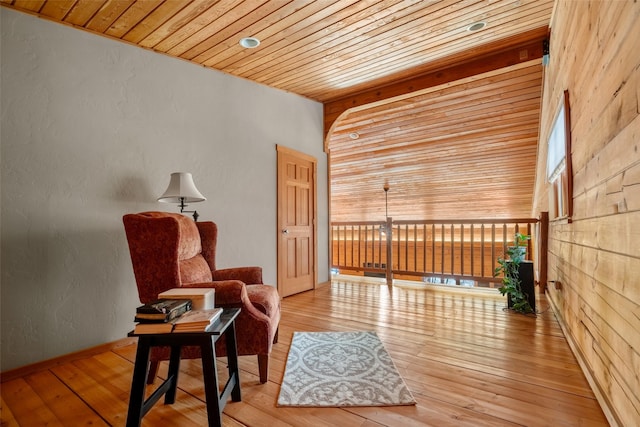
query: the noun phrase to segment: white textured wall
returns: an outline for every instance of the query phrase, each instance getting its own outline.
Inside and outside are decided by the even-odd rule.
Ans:
[[[319,281],[328,281],[327,162],[322,150],[322,105],[307,99],[127,45],[0,7],[1,23],[1,285],[1,371],[122,338],[132,327],[134,309],[139,303],[121,219],[125,213],[147,210],[176,210],[175,206],[154,201],[167,187],[171,171],[191,171],[198,188],[209,200],[195,205],[203,220],[215,220],[220,228],[218,266],[262,265],[266,283],[276,284],[276,143],[301,151],[318,158]]]

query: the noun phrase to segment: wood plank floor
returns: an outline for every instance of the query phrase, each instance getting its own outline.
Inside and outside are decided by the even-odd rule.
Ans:
[[[535,317],[518,315],[504,310],[505,298],[485,293],[396,287],[390,292],[386,285],[341,280],[283,300],[279,342],[273,349],[269,383],[259,385],[257,357],[241,357],[242,402],[228,402],[222,419],[225,426],[603,426],[608,424],[544,297],[538,299],[539,316]],[[276,408],[276,402],[293,331],[373,330],[378,334],[418,402],[416,406],[408,407],[329,409]],[[1,426],[30,426],[125,425],[136,342],[123,341],[124,345],[81,358],[68,358],[47,368],[2,380]],[[144,417],[143,426],[206,426],[206,414],[200,362],[189,360],[182,363],[176,404],[166,406],[161,401]],[[166,375],[167,363],[161,363],[160,376]],[[218,370],[222,379],[226,378],[223,366]]]

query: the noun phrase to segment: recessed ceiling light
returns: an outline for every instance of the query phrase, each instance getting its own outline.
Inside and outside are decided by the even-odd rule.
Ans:
[[[260,40],[254,37],[245,37],[240,40],[240,45],[245,48],[249,48],[249,49],[258,47],[260,44]]]
[[[478,31],[486,27],[486,22],[481,21],[479,22],[474,23],[467,27],[467,31],[472,32]]]
[[[354,140],[359,138],[360,135],[356,132],[353,132],[349,134],[349,137]]]

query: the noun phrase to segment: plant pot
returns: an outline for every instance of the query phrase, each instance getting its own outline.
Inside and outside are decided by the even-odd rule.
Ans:
[[[535,299],[534,274],[533,271],[533,261],[522,261],[518,267],[518,271],[521,284],[521,288],[524,293],[527,294],[529,304],[535,313],[536,308]],[[511,308],[512,307],[512,303],[510,295],[508,295],[508,307]]]

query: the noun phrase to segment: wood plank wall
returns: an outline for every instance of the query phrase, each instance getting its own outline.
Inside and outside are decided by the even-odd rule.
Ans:
[[[640,426],[640,272],[640,1],[557,1],[551,24],[550,63],[545,69],[541,124],[541,141],[546,141],[564,90],[569,90],[571,117],[574,215],[571,220],[552,221],[549,228],[548,279],[559,281],[562,286],[549,286],[549,296],[586,370],[591,373],[596,394],[600,393],[611,425]],[[546,143],[540,142],[533,214],[548,210],[548,188],[545,182]]]

